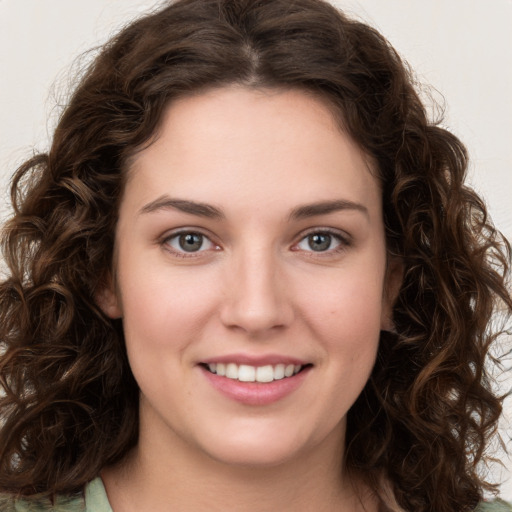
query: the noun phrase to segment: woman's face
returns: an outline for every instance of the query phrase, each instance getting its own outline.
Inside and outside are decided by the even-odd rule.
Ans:
[[[111,317],[122,316],[130,365],[141,390],[141,445],[150,438],[160,451],[170,447],[187,454],[204,455],[229,464],[260,465],[296,460],[322,448],[331,453],[343,445],[346,414],[365,385],[375,361],[380,329],[389,327],[386,254],[380,188],[359,148],[337,126],[324,103],[299,91],[253,90],[240,87],[227,87],[175,101],[166,112],[157,141],[138,155],[131,166],[120,210],[117,230],[116,293],[103,299],[103,307]]]

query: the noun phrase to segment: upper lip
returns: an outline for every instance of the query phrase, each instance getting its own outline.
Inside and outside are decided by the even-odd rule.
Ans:
[[[276,354],[259,355],[247,354],[227,354],[229,355],[216,356],[200,361],[204,364],[223,363],[225,364],[232,363],[239,365],[243,364],[257,367],[259,366],[283,364],[288,365],[290,364],[303,366],[311,363],[310,362],[299,358]]]

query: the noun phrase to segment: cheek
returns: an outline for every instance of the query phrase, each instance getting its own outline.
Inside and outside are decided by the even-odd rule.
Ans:
[[[307,324],[312,336],[317,342],[324,356],[321,360],[327,363],[327,381],[333,394],[332,411],[347,411],[351,406],[367,382],[374,365],[380,339],[382,307],[382,275],[375,272],[370,276],[354,272],[341,272],[337,277],[327,280],[317,280],[315,286],[308,286],[309,290],[304,289],[304,299],[301,308],[307,319]],[[333,412],[335,420],[337,412]]]
[[[190,356],[188,350],[198,340],[208,324],[214,298],[203,291],[200,281],[194,282],[188,277],[177,275],[170,275],[161,269],[156,273],[150,267],[142,272],[124,274],[122,295],[123,324],[127,353],[131,369],[144,395],[151,397],[169,397],[169,389],[186,388],[186,383],[182,378],[182,369],[190,364]]]
[[[126,340],[129,349],[141,344],[144,348],[179,349],[197,337],[198,332],[204,325],[215,306],[218,296],[210,278],[200,271],[194,272],[158,265],[137,265],[137,261],[126,260],[124,267],[119,268],[121,287],[120,294],[122,301],[123,321]]]
[[[367,339],[374,339],[380,332],[380,328],[383,304],[382,291],[382,280],[380,276],[374,275],[371,279],[361,278],[355,274],[346,273],[349,275],[333,276],[329,279],[322,281],[318,280],[305,287],[301,294],[303,298],[301,308],[316,328],[323,331],[328,341],[337,344],[340,338],[351,343],[360,343]]]

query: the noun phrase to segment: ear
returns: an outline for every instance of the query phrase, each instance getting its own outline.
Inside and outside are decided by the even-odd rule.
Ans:
[[[117,319],[122,317],[122,310],[120,305],[120,301],[116,292],[112,277],[110,275],[100,287],[95,297],[96,302],[105,315],[112,319]]]
[[[392,313],[394,304],[398,296],[403,280],[404,267],[402,259],[397,256],[389,256],[388,258],[383,293],[383,303],[381,319],[381,330],[393,332],[395,330],[392,318]]]

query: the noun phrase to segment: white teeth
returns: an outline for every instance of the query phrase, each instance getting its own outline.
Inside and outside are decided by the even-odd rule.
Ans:
[[[239,365],[232,363],[225,364],[223,363],[211,363],[207,365],[210,372],[215,373],[220,376],[224,376],[231,379],[238,380],[242,382],[255,382],[266,383],[292,376],[296,374],[302,369],[302,365],[296,365],[290,364],[286,365],[282,364],[261,366],[257,367],[243,364]]]
[[[274,367],[274,378],[275,380],[279,380],[285,377],[285,365],[283,364],[279,364]]]
[[[226,367],[226,377],[233,379],[238,379],[238,366],[234,363],[228,363]]]
[[[266,365],[268,366],[257,367],[256,372],[256,381],[261,382],[272,382],[274,379],[274,371],[272,366],[270,365]]]
[[[286,366],[284,371],[285,377],[290,377],[293,375],[294,371],[294,365],[291,364]]]
[[[256,378],[256,371],[255,367],[246,365],[240,365],[238,371],[238,380],[245,382],[254,382]]]

